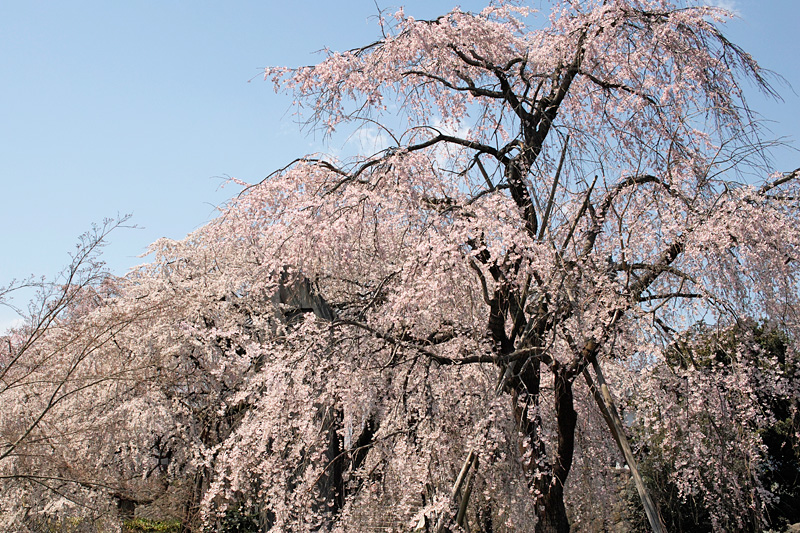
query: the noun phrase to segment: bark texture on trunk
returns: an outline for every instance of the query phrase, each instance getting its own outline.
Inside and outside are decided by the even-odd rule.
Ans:
[[[574,453],[575,435],[577,416],[573,403],[572,381],[567,378],[563,369],[556,367],[555,372],[555,407],[557,419],[557,429],[558,435],[556,453],[553,461],[551,475],[541,477],[543,481],[539,488],[542,494],[537,503],[537,520],[536,533],[568,533],[570,529],[564,499],[564,484],[571,468]]]

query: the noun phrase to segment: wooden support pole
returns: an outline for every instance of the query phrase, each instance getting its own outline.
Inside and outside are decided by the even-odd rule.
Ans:
[[[470,451],[454,484],[451,494],[451,499],[458,503],[458,497],[464,484],[468,474],[473,466],[477,466],[477,455],[474,451]],[[435,531],[437,533],[443,533],[447,520],[447,513],[443,512],[438,519]],[[467,492],[464,499],[465,499],[469,496],[469,492]]]
[[[472,481],[476,473],[478,465],[478,455],[473,452],[472,455],[472,463],[461,499],[456,517],[456,524],[467,530],[469,529],[465,522],[466,518],[466,511],[472,490]]]
[[[648,492],[638,469],[632,450],[625,434],[623,425],[616,409],[608,387],[597,359],[593,358],[591,362],[598,380],[599,388],[594,383],[588,371],[584,370],[583,375],[592,393],[629,468],[649,522],[654,533],[666,533],[666,528],[655,505]]]

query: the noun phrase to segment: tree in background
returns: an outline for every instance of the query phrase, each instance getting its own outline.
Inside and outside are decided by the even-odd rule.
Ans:
[[[0,399],[3,405],[0,421],[0,523],[8,531],[28,525],[45,523],[50,515],[76,513],[89,522],[107,515],[114,505],[131,497],[132,493],[152,492],[151,481],[142,478],[141,448],[148,449],[152,426],[146,423],[148,412],[138,409],[134,412],[125,404],[143,396],[142,383],[148,382],[152,366],[149,362],[131,355],[125,348],[125,333],[133,323],[154,310],[141,307],[132,313],[122,305],[117,280],[106,272],[98,256],[111,231],[126,223],[127,218],[106,221],[81,237],[68,267],[52,281],[33,280],[5,287],[3,297],[22,289],[35,289],[36,295],[21,324],[5,333],[0,348]],[[162,412],[149,421],[160,419]]]
[[[773,530],[782,530],[788,524],[800,522],[800,456],[797,367],[794,341],[779,329],[743,321],[719,330],[701,324],[678,337],[663,362],[649,369],[651,388],[630,398],[631,408],[638,414],[634,427],[640,442],[642,466],[652,481],[650,485],[670,531],[755,530],[766,524]],[[738,507],[749,499],[748,507]],[[754,499],[763,490],[759,500]]]
[[[763,175],[764,146],[739,84],[746,79],[771,94],[762,69],[718,29],[729,15],[724,10],[655,0],[620,0],[612,2],[557,2],[543,30],[526,26],[537,15],[515,3],[497,2],[479,13],[452,12],[433,21],[419,21],[400,13],[381,19],[383,37],[372,45],[328,56],[315,66],[267,69],[278,90],[290,91],[313,128],[372,127],[389,145],[376,153],[339,161],[331,157],[303,157],[246,189],[214,221],[180,241],[155,242],[153,261],[115,283],[115,293],[91,317],[117,310],[131,319],[108,346],[110,355],[149,369],[132,394],[115,396],[121,412],[147,413],[153,429],[139,435],[137,471],[145,473],[145,434],[169,443],[171,483],[188,482],[183,518],[185,528],[238,526],[277,531],[392,529],[426,531],[569,531],[570,527],[608,529],[621,496],[613,465],[629,455],[609,389],[643,411],[633,417],[678,448],[681,428],[658,418],[688,404],[661,392],[677,339],[701,319],[723,328],[747,318],[778,326],[788,341],[784,363],[796,369],[798,244],[797,172],[775,174],[753,186],[753,175]],[[724,423],[723,433],[747,437],[733,446],[750,471],[728,469],[703,446],[685,445],[668,475],[684,494],[702,493],[715,528],[762,527],[779,491],[754,474],[728,495],[708,472],[761,472],[768,452],[755,429],[769,423],[751,403],[711,402],[708,423]],[[737,363],[716,374],[692,365],[682,369],[695,402],[705,402],[704,393],[752,383],[753,367]],[[649,521],[657,529],[661,521],[651,505]]]

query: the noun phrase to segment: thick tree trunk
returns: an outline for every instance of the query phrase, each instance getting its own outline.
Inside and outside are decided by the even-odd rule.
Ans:
[[[536,533],[568,533],[570,528],[563,497],[563,487],[557,485],[552,485],[545,498],[541,501],[542,505],[537,513],[538,517],[538,521],[535,529]]]
[[[564,501],[564,486],[571,467],[574,453],[575,435],[577,416],[573,403],[572,381],[566,376],[566,370],[556,363],[548,368],[555,374],[554,404],[557,420],[557,438],[556,449],[550,471],[545,473],[536,472],[546,458],[546,451],[540,436],[541,421],[538,415],[529,416],[529,410],[539,404],[542,364],[538,361],[530,361],[508,384],[512,397],[515,419],[520,432],[525,435],[532,452],[530,460],[526,466],[531,480],[539,492],[536,502],[537,512],[536,533],[569,532],[570,528]]]
[[[312,507],[312,511],[321,518],[320,528],[325,529],[329,526],[334,517],[344,505],[345,500],[343,477],[345,462],[343,455],[343,442],[338,430],[342,427],[343,414],[341,410],[332,408],[321,408],[321,432],[325,435],[324,450],[321,454],[321,461],[325,469],[316,484],[317,498]]]
[[[181,524],[181,529],[182,533],[191,533],[199,528],[198,514],[200,507],[203,495],[207,489],[208,468],[202,468],[193,476],[190,495],[186,501],[183,510]]]
[[[564,485],[570,471],[574,454],[575,432],[577,416],[573,403],[572,382],[565,377],[565,372],[559,367],[553,368],[555,375],[555,407],[556,411],[558,436],[557,447],[551,474],[542,478],[544,482],[540,487],[542,495],[537,502],[537,522],[536,533],[568,533],[570,529],[564,499]]]

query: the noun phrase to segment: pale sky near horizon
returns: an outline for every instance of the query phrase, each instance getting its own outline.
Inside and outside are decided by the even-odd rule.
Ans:
[[[368,43],[378,38],[375,0],[260,2],[254,0],[233,2],[141,0],[119,2],[104,0],[0,0],[0,286],[32,274],[52,276],[65,265],[79,235],[104,218],[129,213],[139,229],[116,231],[103,256],[116,275],[139,263],[148,244],[161,237],[181,238],[214,216],[214,208],[239,190],[219,187],[229,175],[253,183],[299,155],[326,149],[317,138],[302,132],[293,120],[289,97],[277,95],[259,74],[264,66],[309,64],[322,57],[313,53],[325,47],[340,51]],[[800,47],[796,35],[800,6],[796,0],[725,0],[712,2],[735,10],[741,18],[730,23],[725,33],[765,66],[783,76],[800,93]],[[768,120],[776,137],[800,138],[800,97],[783,83],[775,83],[785,102],[772,102],[753,95],[750,104]],[[407,13],[418,18],[434,18],[459,4],[463,10],[479,11],[489,0],[376,0],[381,9],[405,4]],[[800,153],[783,150],[775,153],[776,170],[791,170],[800,166]],[[0,305],[0,333],[16,316]],[[532,0],[532,6],[546,8],[546,2]]]

